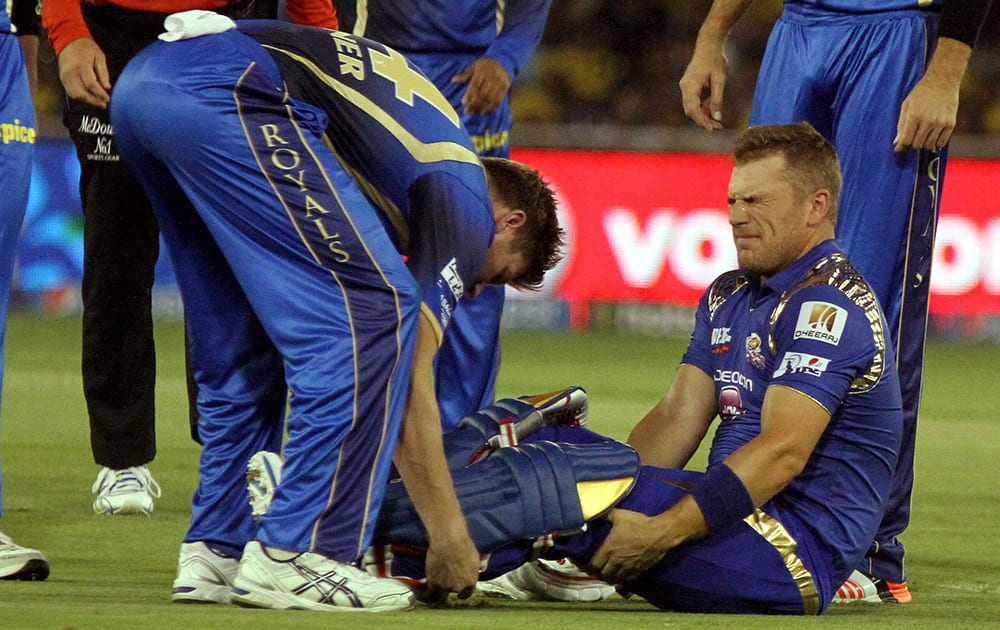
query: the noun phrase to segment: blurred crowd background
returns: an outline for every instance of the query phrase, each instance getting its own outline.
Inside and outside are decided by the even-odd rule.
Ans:
[[[681,128],[693,126],[682,113],[678,83],[691,53],[697,32],[711,2],[692,2],[685,0],[554,0],[541,45],[516,81],[513,99],[515,130],[519,123],[642,126]],[[964,83],[956,135],[1000,135],[1000,81],[996,80],[1000,59],[1000,18],[995,7],[985,27]],[[728,51],[731,69],[726,91],[725,126],[730,129],[746,124],[759,62],[771,27],[781,11],[781,1],[756,2],[734,31]],[[63,135],[59,119],[63,99],[54,55],[50,49],[43,52],[37,105],[42,118],[42,132],[47,135]]]

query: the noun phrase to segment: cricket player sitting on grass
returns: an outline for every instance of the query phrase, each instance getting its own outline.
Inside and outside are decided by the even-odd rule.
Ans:
[[[819,614],[867,550],[884,508],[901,438],[901,405],[896,369],[883,315],[871,289],[832,239],[841,174],[834,147],[806,123],[750,128],[737,139],[727,205],[740,267],[717,278],[702,297],[690,343],[665,397],[636,425],[629,440],[639,451],[586,430],[576,422],[544,421],[567,404],[559,394],[543,398],[537,406],[526,400],[503,400],[469,417],[444,439],[458,498],[472,538],[486,562],[479,578],[486,580],[516,568],[534,556],[569,559],[663,609],[707,613]],[[402,483],[390,482],[368,556],[370,571],[420,579],[428,540]],[[683,470],[718,415],[706,473]],[[495,448],[501,436],[519,436],[517,445]],[[535,432],[516,428],[523,424],[542,426]]]

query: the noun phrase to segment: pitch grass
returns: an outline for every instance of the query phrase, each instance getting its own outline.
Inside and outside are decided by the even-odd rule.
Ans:
[[[164,490],[153,517],[104,517],[92,515],[90,488],[97,471],[91,457],[85,408],[79,378],[79,319],[44,319],[17,313],[9,320],[3,404],[2,443],[5,510],[2,528],[19,542],[45,551],[53,572],[46,583],[0,582],[0,628],[372,628],[563,628],[577,630],[623,627],[858,628],[870,623],[880,628],[996,628],[1000,617],[1000,495],[996,462],[1000,457],[999,392],[996,370],[1000,362],[1000,348],[934,344],[928,349],[924,404],[918,439],[918,476],[912,524],[907,535],[912,606],[857,605],[835,608],[819,619],[674,614],[659,612],[640,600],[615,599],[598,604],[515,603],[477,597],[442,610],[419,608],[410,612],[377,615],[250,610],[233,607],[171,605],[169,597],[178,546],[187,526],[190,498],[196,482],[197,447],[188,439],[181,348],[182,333],[179,323],[158,322],[158,454],[152,469]],[[623,439],[631,426],[660,396],[680,356],[685,341],[603,333],[573,334],[535,334],[506,332],[500,395],[536,393],[571,384],[585,385],[591,396],[591,427]]]

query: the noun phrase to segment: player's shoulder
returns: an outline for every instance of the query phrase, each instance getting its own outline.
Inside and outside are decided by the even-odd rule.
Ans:
[[[832,303],[846,310],[869,314],[877,319],[879,314],[879,305],[873,289],[867,281],[842,252],[836,252],[821,259],[788,288],[783,293],[779,303],[779,308],[808,301],[820,301]]]
[[[795,340],[806,338],[836,346],[857,344],[869,347],[873,338],[878,339],[884,338],[884,320],[874,291],[861,274],[842,253],[837,252],[818,261],[782,294],[771,317],[777,334],[790,331]]]
[[[708,288],[705,293],[704,299],[709,315],[713,317],[717,310],[731,298],[742,290],[749,282],[745,274],[738,270],[732,270],[724,273],[717,277]]]

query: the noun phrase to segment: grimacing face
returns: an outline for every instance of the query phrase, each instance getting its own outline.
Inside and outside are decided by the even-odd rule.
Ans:
[[[758,159],[734,166],[728,190],[729,221],[731,226],[740,269],[767,278],[794,262],[816,244],[815,231],[810,225],[811,199],[807,196],[800,196],[785,177],[786,158],[780,154]]]

